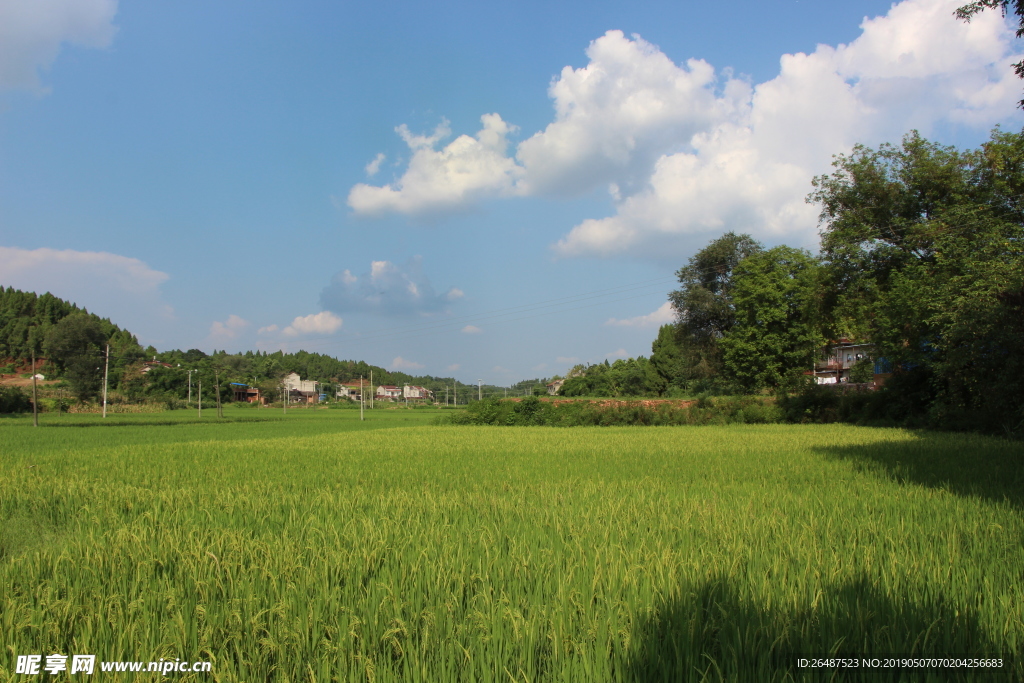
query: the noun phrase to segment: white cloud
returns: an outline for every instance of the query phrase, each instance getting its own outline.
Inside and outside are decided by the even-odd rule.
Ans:
[[[280,328],[275,324],[271,324],[271,325],[259,328],[257,333],[261,335],[266,334],[270,334],[275,332]]]
[[[447,366],[446,370],[450,372],[458,371],[461,367],[460,364],[456,363],[457,364],[452,364],[448,366]]]
[[[224,343],[236,339],[240,333],[250,326],[250,322],[232,313],[225,322],[217,321],[213,322],[210,329],[210,338],[213,343]]]
[[[404,359],[400,356],[394,358],[389,369],[398,371],[403,370],[416,370],[424,368],[425,366],[416,362]]]
[[[665,302],[656,310],[650,314],[624,319],[609,318],[604,325],[614,326],[647,328],[659,327],[665,324],[675,321],[676,313],[670,302]]]
[[[159,341],[174,319],[174,310],[163,298],[159,287],[170,278],[167,274],[156,270],[138,259],[105,252],[88,252],[42,248],[31,250],[0,246],[0,285],[41,294],[47,292],[74,303],[131,331],[146,343]]]
[[[606,353],[605,356],[607,358],[627,358],[630,356],[625,349],[621,348],[613,352]]]
[[[417,255],[401,266],[385,260],[371,262],[370,271],[357,277],[347,270],[335,275],[330,284],[321,292],[320,298],[323,308],[336,312],[357,311],[368,311],[388,314],[431,313],[444,310],[448,303],[463,297],[462,291],[454,287],[442,294],[436,294],[429,280],[422,271],[422,259]]]
[[[503,367],[499,365],[495,365],[492,369],[493,372],[501,374],[508,374],[514,372],[511,370]]]
[[[517,182],[523,171],[507,154],[507,135],[516,129],[502,120],[498,114],[486,114],[481,117],[482,129],[473,137],[461,135],[439,151],[434,146],[451,133],[446,120],[429,136],[414,136],[404,124],[396,129],[413,153],[404,175],[394,182],[383,186],[358,184],[351,189],[347,203],[357,214],[374,215],[390,212],[421,215],[457,210],[484,197],[518,194]]]
[[[382,153],[378,153],[374,159],[366,165],[365,170],[368,177],[373,177],[378,173],[381,165],[386,158],[386,155]]]
[[[555,361],[560,364],[568,364],[577,363],[581,360],[577,357],[570,357],[558,356]]]
[[[833,154],[847,152],[855,143],[878,144],[916,128],[926,135],[938,126],[952,123],[986,127],[1012,116],[1018,85],[1010,67],[1011,32],[995,12],[966,25],[951,16],[959,1],[909,0],[893,7],[887,16],[864,20],[862,35],[850,44],[836,47],[821,45],[811,54],[783,55],[778,77],[754,87],[745,101],[734,99],[714,124],[692,137],[688,150],[666,151],[658,160],[645,188],[618,201],[615,216],[584,220],[554,246],[561,255],[611,255],[625,252],[676,254],[690,251],[713,235],[731,229],[771,240],[786,238],[804,246],[815,243],[817,208],[804,202],[813,176],[827,171]]]
[[[446,122],[432,136],[415,136],[399,127],[414,156],[401,180],[381,187],[355,186],[348,203],[358,213],[398,212],[412,214],[461,209],[485,198],[542,194],[568,196],[606,186],[615,208],[613,215],[581,221],[553,247],[562,256],[634,254],[678,259],[727,229],[754,234],[758,238],[810,247],[816,240],[817,209],[805,203],[812,176],[828,171],[833,154],[848,152],[854,144],[894,141],[914,127],[925,135],[963,125],[982,131],[999,122],[1020,121],[1015,107],[1020,87],[1010,65],[1021,57],[1012,53],[1013,32],[997,12],[982,13],[969,24],[954,19],[953,12],[964,0],[904,0],[883,16],[863,20],[861,36],[847,45],[819,45],[814,52],[782,55],[778,77],[756,85],[698,59],[676,65],[654,45],[613,30],[589,44],[584,68],[565,67],[548,89],[554,106],[554,121],[519,144],[513,156],[505,155],[508,126],[494,113],[475,139],[464,135],[439,152],[434,146],[449,133]],[[493,144],[483,142],[490,125]]]
[[[39,71],[50,68],[64,43],[85,47],[100,48],[110,45],[116,30],[112,23],[117,9],[117,0],[1,0],[0,5],[0,89],[28,89],[38,93],[45,92],[39,81]]]
[[[461,329],[461,332],[468,334],[478,334],[482,332],[481,328],[477,327],[473,325],[467,325]]]
[[[289,337],[293,337],[305,334],[331,334],[342,327],[343,320],[329,311],[323,311],[318,313],[294,318],[291,324],[282,330],[282,334]]]
[[[723,97],[715,97],[715,70],[703,60],[690,60],[680,68],[654,46],[635,35],[632,40],[614,29],[591,43],[586,52],[590,62],[580,70],[566,66],[548,90],[555,106],[555,120],[543,130],[520,144],[516,156],[528,172],[525,185],[533,193],[576,194],[607,183],[614,183],[613,193],[644,179],[660,153],[686,143],[691,137],[740,106],[749,88],[740,81],[729,81]]]

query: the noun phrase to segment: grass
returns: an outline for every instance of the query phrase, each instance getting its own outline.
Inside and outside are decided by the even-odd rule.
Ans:
[[[465,680],[541,681],[760,680],[1022,680],[1024,530],[1020,444],[978,436],[922,433],[831,425],[743,425],[690,428],[529,428],[426,426],[431,411],[376,411],[362,424],[352,411],[307,411],[257,422],[229,411],[234,422],[191,421],[172,412],[161,425],[143,414],[92,428],[31,428],[25,419],[0,422],[4,450],[0,491],[0,681],[12,679],[16,654],[92,653],[102,660],[210,659],[214,673],[178,679],[234,681]],[[1003,656],[1004,669],[848,672],[798,670],[797,654]],[[97,425],[101,418],[82,415],[80,425]]]

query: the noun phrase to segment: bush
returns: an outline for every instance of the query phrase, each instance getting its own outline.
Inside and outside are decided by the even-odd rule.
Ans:
[[[489,399],[471,404],[465,412],[443,417],[438,421],[449,424],[476,425],[540,425],[566,427],[579,426],[633,426],[726,424],[737,423],[775,423],[783,421],[784,413],[770,398],[758,396],[743,396],[716,398],[704,395],[696,403],[686,406],[664,402],[655,406],[625,401],[606,404],[602,402],[581,400],[555,404],[528,397],[520,401]]]
[[[184,409],[189,407],[186,402],[176,397],[170,395],[163,398],[163,402],[166,410],[173,410]]]
[[[0,413],[20,413],[32,411],[32,403],[29,397],[17,387],[0,387]]]
[[[44,412],[65,413],[69,411],[70,403],[67,399],[55,398],[40,398],[38,402],[40,412]]]
[[[841,395],[836,389],[821,385],[809,385],[798,394],[780,397],[779,405],[787,421],[801,423],[809,423],[834,422],[839,419],[839,405]]]

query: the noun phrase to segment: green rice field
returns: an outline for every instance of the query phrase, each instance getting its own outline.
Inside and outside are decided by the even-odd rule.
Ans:
[[[27,418],[0,418],[0,681],[608,681],[1023,681],[1024,672],[1024,444],[989,437],[827,425],[575,428],[439,426],[431,410],[375,410],[361,423],[358,411],[261,411],[228,409],[224,420],[181,412],[135,415],[44,415],[40,429]],[[94,653],[98,660],[200,660],[212,662],[210,673],[15,674],[17,655]],[[1001,668],[867,667],[863,662],[893,657],[1002,659]],[[840,658],[845,667],[801,668],[799,659]]]

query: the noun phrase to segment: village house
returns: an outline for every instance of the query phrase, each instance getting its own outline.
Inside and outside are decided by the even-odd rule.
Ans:
[[[361,400],[364,391],[371,392],[370,381],[363,379],[341,383],[340,387],[336,393],[337,398],[345,398],[358,401]]]
[[[412,385],[404,385],[402,392],[403,397],[408,400],[425,400],[434,398],[432,392],[424,387]]]
[[[874,348],[872,344],[854,341],[846,338],[841,338],[829,347],[825,358],[815,363],[814,371],[815,383],[825,385],[851,383],[851,369],[859,362],[863,360],[872,360],[874,356]],[[887,372],[879,372],[885,364],[883,358],[873,362],[873,383],[875,387],[881,386],[889,375]]]
[[[174,367],[173,365],[168,363],[153,360],[151,361],[143,361],[142,366],[141,373],[146,374],[152,369],[157,367],[170,368]]]
[[[402,389],[393,385],[381,385],[377,387],[376,394],[376,398],[382,400],[399,400],[402,396]]]
[[[309,403],[314,403],[317,399],[317,384],[319,383],[314,380],[302,380],[298,373],[292,372],[285,376],[282,382],[290,403],[302,402]]]
[[[265,405],[266,402],[258,388],[249,386],[241,383],[231,383],[230,385],[234,395],[235,402],[258,403]]]
[[[564,379],[558,379],[551,382],[546,385],[547,393],[552,396],[557,395],[565,381]]]

